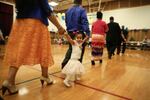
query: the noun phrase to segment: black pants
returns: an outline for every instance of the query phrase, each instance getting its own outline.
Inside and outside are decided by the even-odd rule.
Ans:
[[[64,59],[62,63],[62,70],[64,67],[68,62],[71,57],[72,51],[72,46],[69,42],[69,47],[66,54]],[[85,49],[86,43],[83,43],[82,48],[81,56],[79,60],[82,64],[82,61]],[[71,33],[74,33],[72,32],[68,32],[68,33],[73,40],[75,37],[75,35]],[[84,32],[82,36],[84,39],[85,35]]]
[[[106,45],[108,53],[108,57],[111,58],[112,54],[114,54],[114,52],[117,46],[116,43],[110,42],[112,41],[107,41]]]
[[[122,53],[125,53],[126,47],[126,42],[123,42],[122,49]]]
[[[116,49],[117,47],[117,54],[119,55],[121,51],[121,42],[118,43]]]
[[[126,49],[126,43],[124,41],[121,47],[121,42],[118,46],[117,44],[117,54],[120,54],[120,52],[124,54]]]

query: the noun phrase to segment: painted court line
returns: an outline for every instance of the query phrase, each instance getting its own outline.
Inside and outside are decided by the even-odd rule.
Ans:
[[[76,84],[80,85],[84,87],[98,91],[104,93],[118,97],[126,100],[132,100],[132,99],[122,96],[109,92],[105,91],[101,89],[96,88],[86,85],[76,82]],[[33,81],[40,78],[41,77],[37,77],[35,78],[21,82],[20,82],[15,85],[23,84],[28,82]],[[59,72],[50,73],[48,74],[58,78],[63,79],[65,79],[56,75],[53,75],[62,71],[57,71]],[[40,71],[41,70],[35,69],[32,70]],[[0,89],[1,91],[1,87]]]
[[[38,78],[35,78],[21,82],[15,84],[17,85],[29,82],[40,78],[41,77],[36,77]],[[51,75],[61,72],[59,70],[58,72],[50,73],[48,74]],[[39,71],[38,69],[37,71]],[[36,69],[35,68],[35,70],[36,70]]]
[[[112,93],[111,92],[105,91],[101,89],[96,88],[86,85],[76,82],[76,84],[83,86],[87,88],[91,89],[104,93],[118,97],[126,100],[132,100],[132,99],[122,96]],[[65,79],[56,75],[53,75],[62,71],[57,71],[59,72],[55,72],[48,75],[50,75],[63,79]],[[32,68],[30,68],[37,71],[41,71],[40,70]],[[39,79],[38,77],[37,79]],[[31,81],[33,81],[32,79]],[[28,80],[27,82],[29,82]],[[22,84],[21,82],[20,84]]]
[[[41,77],[37,77],[32,79],[26,80],[15,84],[17,85],[22,84],[36,80],[40,78]],[[50,73],[48,74],[51,75],[61,72],[59,70],[58,72]],[[34,70],[39,71],[39,70],[34,69]],[[1,87],[0,90],[2,89]]]
[[[101,89],[96,88],[86,85],[76,82],[75,83],[84,87],[98,91],[104,93],[118,97],[126,100],[133,100],[130,98],[119,95],[106,91],[105,91]],[[54,75],[52,75],[59,78],[64,79],[64,78]]]

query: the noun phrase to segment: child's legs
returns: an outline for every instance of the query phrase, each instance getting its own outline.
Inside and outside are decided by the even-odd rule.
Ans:
[[[73,84],[70,83],[74,82],[75,78],[75,75],[71,74],[66,74],[66,79],[65,77],[64,84],[68,87],[69,87]]]
[[[65,80],[71,81],[75,81],[75,75],[73,74],[67,74]]]
[[[81,76],[81,74],[76,74],[75,76],[76,80],[80,80]]]

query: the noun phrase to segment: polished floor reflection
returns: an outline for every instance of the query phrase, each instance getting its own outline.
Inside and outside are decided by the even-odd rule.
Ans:
[[[55,84],[48,86],[41,86],[39,78],[41,74],[40,69],[40,65],[36,65],[31,67],[26,66],[22,66],[19,71],[16,78],[16,82],[17,86],[19,89],[19,93],[14,95],[10,95],[6,94],[4,97],[5,100],[150,100],[150,77],[149,79],[150,73],[150,51],[145,51],[127,50],[126,54],[122,55],[114,55],[111,60],[108,59],[106,49],[104,50],[103,63],[101,64],[100,65],[97,61],[95,66],[91,66],[90,55],[90,48],[87,47],[86,50],[83,62],[84,67],[85,65],[86,72],[83,76],[81,80],[76,82],[73,87],[69,88],[65,87],[62,81],[64,76],[61,73],[61,66],[60,66],[65,54],[66,50],[67,50],[67,46],[53,45],[52,50],[53,48],[53,56],[55,61],[55,65],[49,68],[49,73],[54,80],[55,78]],[[6,66],[2,66],[2,58],[4,51],[4,46],[0,46],[1,47],[0,56],[0,85],[1,87],[3,81],[7,76],[8,69]]]

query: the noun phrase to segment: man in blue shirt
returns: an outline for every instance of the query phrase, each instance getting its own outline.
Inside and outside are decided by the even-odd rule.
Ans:
[[[83,0],[74,0],[74,5],[69,9],[68,10],[66,13],[65,20],[68,34],[69,34],[72,39],[74,39],[75,35],[75,33],[80,32],[82,33],[83,37],[83,38],[87,39],[84,37],[89,37],[90,35],[89,24],[87,19],[87,15],[85,9],[81,7],[82,1]],[[69,48],[62,63],[62,68],[66,65],[69,60],[71,56],[72,51],[72,47],[70,43],[69,45]],[[82,62],[84,51],[85,51],[85,47],[86,43],[85,42],[82,46],[82,50],[81,59],[80,57],[79,61]]]

